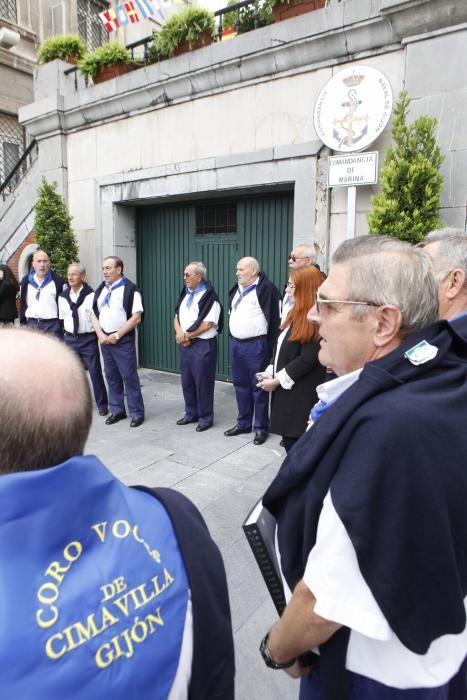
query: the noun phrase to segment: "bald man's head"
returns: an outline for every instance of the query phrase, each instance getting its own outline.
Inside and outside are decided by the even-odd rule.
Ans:
[[[28,330],[6,329],[0,331],[0,386],[2,394],[0,405],[0,474],[38,469],[54,466],[74,456],[82,454],[92,421],[92,406],[88,383],[82,366],[77,356],[60,341],[48,335]]]
[[[260,269],[259,263],[254,257],[244,257],[238,261],[236,271],[237,280],[242,287],[246,287],[253,283],[258,276]]]

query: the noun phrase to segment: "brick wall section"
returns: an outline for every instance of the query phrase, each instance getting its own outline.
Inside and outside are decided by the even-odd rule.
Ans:
[[[13,272],[19,281],[18,274],[18,265],[21,254],[25,247],[31,244],[36,242],[35,232],[33,230],[26,238],[17,249],[13,255],[8,259],[7,263],[10,268]]]

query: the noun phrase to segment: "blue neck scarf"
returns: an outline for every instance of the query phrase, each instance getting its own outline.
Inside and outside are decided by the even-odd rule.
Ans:
[[[34,278],[35,273],[32,270],[29,274],[28,279],[28,283],[32,286],[37,289],[35,297],[39,301],[41,291],[52,279],[52,275],[49,269],[46,275],[40,285],[36,281]]]
[[[206,285],[204,281],[203,281],[193,290],[192,290],[187,287],[185,289],[186,294],[188,298],[187,299],[187,308],[191,308],[192,305],[194,300],[194,295],[199,292],[204,292],[206,289]]]
[[[242,291],[241,292],[239,287],[238,290],[239,295],[237,300],[234,306],[234,310],[236,310],[239,305],[244,297],[248,294],[254,290],[257,285],[256,283],[253,284],[247,287]]]
[[[1,687],[2,697],[62,699],[82,697],[88,700],[126,700],[131,696],[143,700],[165,700],[168,696],[178,667],[188,601],[188,585],[186,573],[170,519],[159,501],[150,495],[127,487],[114,477],[96,457],[76,457],[53,468],[0,476],[0,560],[5,563],[0,574],[0,606],[2,621],[0,631]]]
[[[108,292],[102,303],[101,308],[105,306],[110,306],[110,302],[112,291],[113,291],[124,285],[127,279],[123,276],[120,280],[112,285],[107,284],[105,285]]]

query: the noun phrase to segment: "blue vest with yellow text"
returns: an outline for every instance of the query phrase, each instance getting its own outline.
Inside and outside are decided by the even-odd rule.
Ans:
[[[171,522],[163,506],[149,494],[126,487],[111,474],[96,457],[77,457],[53,468],[0,476],[0,697],[22,700],[104,700],[161,700],[168,697],[177,671],[181,652],[189,595],[187,576]]]

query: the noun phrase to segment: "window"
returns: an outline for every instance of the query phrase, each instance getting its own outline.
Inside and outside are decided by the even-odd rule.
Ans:
[[[66,30],[65,25],[65,20],[64,3],[62,3],[55,5],[51,7],[51,14],[52,36],[55,36],[60,34],[64,34]]]
[[[100,19],[98,15],[109,8],[110,3],[103,0],[78,0],[77,8],[78,22],[78,33],[86,43],[89,50],[93,50],[109,41],[109,34]]]
[[[10,172],[13,170],[26,146],[24,129],[19,125],[18,120],[14,117],[0,112],[0,182],[3,182]],[[14,186],[20,177],[20,173],[18,173],[16,179],[12,184]]]
[[[0,0],[0,17],[1,17],[10,21],[16,23],[17,17],[16,0]]]
[[[201,205],[196,207],[196,235],[213,234],[237,234],[237,207],[236,203],[217,203],[215,204],[209,204]]]

